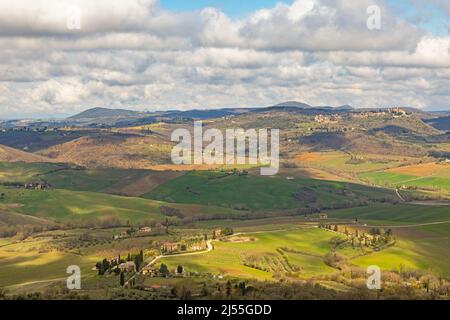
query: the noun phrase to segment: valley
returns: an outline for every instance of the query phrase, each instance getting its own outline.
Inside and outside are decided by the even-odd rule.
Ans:
[[[208,111],[147,113],[96,108],[60,121],[28,123],[27,127],[14,125],[11,121],[0,123],[0,208],[0,298],[23,299],[33,298],[54,299],[173,299],[278,298],[284,295],[293,299],[350,298],[388,298],[449,299],[450,255],[448,251],[450,231],[450,195],[449,132],[442,129],[447,117],[406,108],[362,110],[349,108],[307,107],[290,103],[267,108],[229,109]],[[170,136],[176,128],[192,128],[193,120],[203,120],[205,128],[280,128],[280,168],[278,176],[261,177],[258,165],[173,165],[170,158],[173,143]],[[381,293],[372,292],[365,287],[367,267],[373,265],[381,267],[385,287]],[[65,288],[66,268],[72,265],[80,266],[82,276],[82,289],[71,293]]]

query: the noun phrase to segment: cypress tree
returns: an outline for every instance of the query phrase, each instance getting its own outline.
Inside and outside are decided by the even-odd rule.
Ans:
[[[123,272],[121,272],[120,275],[120,285],[123,287],[125,284],[125,277]]]

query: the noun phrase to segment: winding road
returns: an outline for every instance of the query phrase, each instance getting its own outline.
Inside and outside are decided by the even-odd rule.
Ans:
[[[149,267],[150,267],[154,264],[159,260],[163,258],[168,258],[172,257],[185,256],[195,255],[204,254],[209,252],[213,250],[212,240],[208,240],[206,243],[207,245],[207,249],[202,251],[190,252],[176,254],[170,255],[160,255],[151,260],[144,268]],[[139,272],[136,272],[135,274],[126,281],[124,286],[127,286],[136,276]]]
[[[396,188],[396,192],[397,196],[401,199],[402,202],[406,202],[406,201],[401,195],[398,188]]]
[[[208,240],[207,243],[207,249],[202,251],[191,252],[175,254],[171,255],[160,255],[151,260],[147,265],[147,267],[149,267],[156,263],[159,260],[163,258],[167,258],[183,256],[188,256],[204,254],[211,252],[213,249],[213,243],[212,245],[213,240]],[[302,229],[313,228],[317,226],[311,226],[307,225],[309,226],[304,226],[295,228],[283,229],[259,231],[242,232],[236,233],[231,236],[232,237],[243,235],[247,235],[264,233],[269,232],[274,232],[289,231]]]

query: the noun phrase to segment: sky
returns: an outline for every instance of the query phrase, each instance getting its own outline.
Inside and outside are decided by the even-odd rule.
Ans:
[[[222,11],[232,18],[242,18],[259,9],[267,8],[275,6],[279,2],[290,4],[292,4],[292,1],[263,0],[227,0],[223,1],[207,0],[162,0],[160,2],[162,7],[171,10],[180,12],[185,11],[200,10],[207,7],[214,7]]]
[[[0,118],[39,117],[54,117],[70,115],[92,107],[125,108],[135,110],[149,110],[266,106],[294,99],[314,105],[350,105],[361,108],[402,106],[450,111],[450,1],[446,0],[245,0],[210,1],[166,0],[0,0]],[[373,6],[379,9],[379,17],[374,15]],[[379,20],[379,28],[367,27],[372,25]]]

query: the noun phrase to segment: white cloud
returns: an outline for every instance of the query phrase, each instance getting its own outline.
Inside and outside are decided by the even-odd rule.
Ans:
[[[361,0],[356,2],[343,0],[297,0],[290,5],[279,3],[272,8],[259,10],[242,19],[233,19],[218,9],[206,8],[198,11],[177,13],[164,10],[156,0],[45,0],[20,0],[14,1],[0,0],[0,116],[10,113],[68,113],[93,106],[127,107],[136,109],[173,108],[208,108],[212,107],[266,105],[285,100],[297,99],[313,104],[350,104],[362,107],[386,105],[433,106],[449,106],[450,68],[450,37],[434,36],[389,11],[381,0]],[[375,3],[382,7],[382,30],[372,32],[366,28],[366,7]],[[81,30],[69,30],[66,26],[66,8],[77,5],[82,13]],[[441,6],[447,3],[436,1]]]
[[[96,90],[103,89],[101,84],[91,82],[84,84],[80,83],[77,79],[68,79],[62,82],[51,79],[40,84],[29,92],[29,99],[33,102],[53,105],[72,104],[80,103],[84,99],[95,93]]]
[[[153,10],[158,11],[155,0],[97,0],[93,1],[87,0],[16,0],[13,2],[6,0],[0,1],[0,34],[7,35],[70,35],[74,31],[67,28],[67,20],[70,16],[74,8],[81,13],[81,29],[77,32],[81,33],[114,32],[126,30],[141,30],[147,23],[147,19],[153,14]]]

